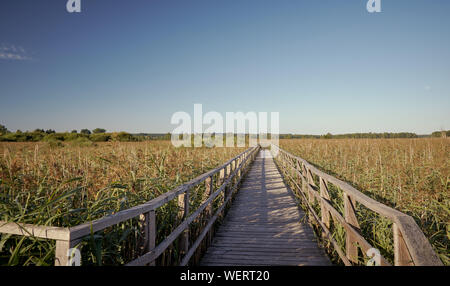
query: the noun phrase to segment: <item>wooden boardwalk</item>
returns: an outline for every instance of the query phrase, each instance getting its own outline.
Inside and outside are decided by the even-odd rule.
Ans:
[[[324,251],[320,249],[314,236],[312,228],[305,222],[305,215],[298,207],[295,200],[283,181],[282,177],[275,164],[270,151],[261,149],[247,176],[243,182],[227,215],[202,259],[200,264],[207,266],[255,265],[331,265]]]

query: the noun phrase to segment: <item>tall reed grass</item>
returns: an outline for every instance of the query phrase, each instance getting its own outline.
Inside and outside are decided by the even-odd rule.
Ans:
[[[113,142],[90,144],[66,143],[57,145],[48,143],[0,143],[0,220],[49,226],[69,227],[97,219],[148,201],[213,168],[242,152],[246,148],[173,148],[169,141],[152,141],[128,143]],[[126,263],[141,253],[140,244],[142,237],[140,221],[136,218],[87,236],[82,243],[82,265],[118,265]],[[52,265],[54,260],[55,242],[46,240],[1,234],[0,243],[0,265]],[[158,227],[157,242],[161,241],[179,223],[177,202],[172,202],[157,210],[157,223]],[[160,264],[172,264],[171,257],[177,257],[177,245],[170,248],[160,259]],[[200,204],[192,199],[193,208]],[[201,186],[195,190],[201,193]]]
[[[422,138],[420,139],[320,139],[280,140],[280,147],[293,154],[305,159],[320,169],[342,180],[346,181],[367,195],[378,201],[409,215],[413,217],[426,236],[445,265],[450,265],[450,160],[450,138]],[[380,216],[361,205],[357,204],[357,214],[363,235],[373,246],[378,248],[385,257],[392,262],[393,258],[392,224],[386,219]],[[341,191],[331,186],[330,191],[332,198],[333,204],[343,215],[343,203]],[[337,226],[332,227],[337,241],[343,248],[345,244],[345,231]]]

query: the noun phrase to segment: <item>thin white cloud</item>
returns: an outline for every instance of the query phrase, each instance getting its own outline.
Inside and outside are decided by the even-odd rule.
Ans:
[[[2,44],[0,47],[0,61],[1,59],[8,60],[28,60],[32,59],[27,55],[27,53],[23,47],[19,46]]]

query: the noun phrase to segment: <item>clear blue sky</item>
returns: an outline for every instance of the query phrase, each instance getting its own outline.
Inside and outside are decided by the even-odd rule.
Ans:
[[[149,132],[169,132],[175,128],[169,121],[175,111],[193,112],[193,103],[202,103],[204,111],[218,111],[224,115],[228,111],[280,111],[280,133],[315,134],[361,132],[406,131],[424,134],[441,129],[450,129],[450,0],[382,0],[382,13],[369,14],[366,10],[366,0],[224,0],[184,1],[158,0],[82,0],[82,14],[70,14],[65,11],[66,1],[2,0],[0,4],[0,123],[12,130],[54,129],[58,131],[102,127],[110,131]]]

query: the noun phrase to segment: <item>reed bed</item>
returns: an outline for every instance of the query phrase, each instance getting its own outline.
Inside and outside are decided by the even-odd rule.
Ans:
[[[123,210],[150,200],[215,167],[242,152],[246,148],[174,148],[169,141],[149,141],[147,142],[110,142],[91,144],[66,143],[62,144],[38,143],[0,143],[0,220],[49,226],[69,227],[97,219],[109,214]],[[141,254],[140,243],[142,237],[140,221],[136,218],[87,236],[82,243],[82,265],[120,265],[129,261]],[[54,260],[55,241],[1,234],[0,245],[0,265],[52,265]],[[177,202],[172,202],[157,210],[157,242],[161,241],[179,222]],[[176,244],[158,259],[159,265],[172,265],[179,257]],[[198,194],[192,200],[192,210],[200,204],[202,185],[195,190]],[[195,234],[195,222],[191,230]]]
[[[450,225],[450,138],[420,138],[415,139],[306,139],[280,140],[280,147],[293,154],[303,158],[320,169],[340,179],[349,183],[362,192],[374,199],[413,217],[426,236],[445,265],[450,265]],[[363,236],[386,257],[389,261],[393,262],[392,224],[386,219],[380,216],[361,205],[357,203],[357,214]],[[337,188],[331,186],[330,190],[333,206],[343,214],[343,203],[341,191]],[[332,226],[332,231],[338,243],[345,249],[345,231],[337,225]],[[338,263],[336,253],[329,249],[332,259]],[[362,255],[361,264],[367,262]]]

